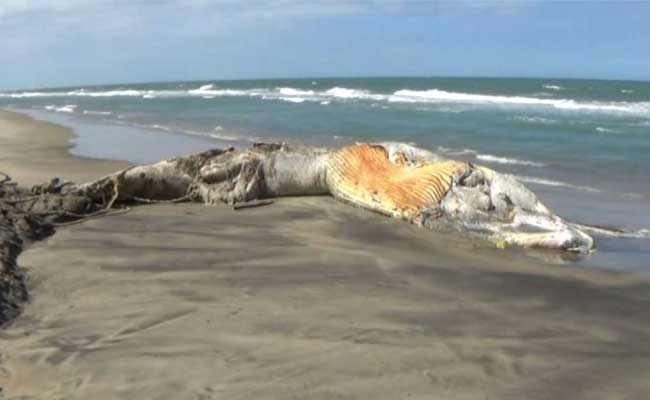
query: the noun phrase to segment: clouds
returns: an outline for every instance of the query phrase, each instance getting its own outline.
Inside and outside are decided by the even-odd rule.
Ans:
[[[582,76],[587,72],[604,76],[606,67],[614,73],[618,65],[628,65],[628,71],[647,71],[647,57],[640,51],[650,33],[644,13],[650,12],[650,5],[626,3],[617,6],[594,3],[585,4],[523,0],[217,0],[0,0],[0,58],[3,68],[0,78],[0,88],[15,88],[94,83],[191,79],[344,75],[547,75]]]
[[[173,29],[179,34],[211,35],[223,32],[238,31],[263,28],[270,25],[276,28],[299,21],[317,18],[362,14],[369,12],[396,12],[411,8],[430,8],[438,11],[474,8],[508,8],[519,7],[524,4],[533,4],[531,0],[383,0],[169,0],[0,0],[0,34],[9,34],[14,37],[24,35],[35,35],[39,32],[57,34],[72,30],[81,34],[100,35],[104,34],[117,35],[139,34],[147,31],[158,32],[164,28]]]
[[[150,17],[173,12],[173,16],[180,18],[201,13],[209,17],[220,17],[224,20],[241,17],[260,18],[305,17],[323,15],[333,15],[358,11],[374,2],[351,0],[352,1],[326,0],[313,1],[305,0],[253,0],[249,1],[231,0],[52,0],[1,0],[0,5],[0,17],[5,21],[31,16],[49,17],[53,19],[62,18],[75,14],[94,15],[98,17],[103,13],[114,14],[118,12],[124,15],[139,16],[143,21]]]
[[[92,2],[79,0],[59,0],[55,1],[41,0],[3,0],[0,4],[0,18],[4,19],[32,13],[47,12],[57,13],[66,12],[85,5],[92,4]],[[104,1],[100,1],[97,3],[105,3]]]
[[[233,57],[251,60],[241,64],[260,63],[255,56],[268,40],[292,29],[297,25],[315,19],[354,15],[362,12],[369,3],[356,1],[311,0],[58,0],[0,0],[0,46],[3,50],[3,58],[12,61],[4,69],[0,82],[5,87],[41,86],[93,82],[171,79],[193,74],[202,76],[224,74],[224,70],[241,70],[250,67],[246,65],[237,67],[232,64]]]
[[[248,1],[230,0],[0,0],[0,43],[8,49],[33,45],[39,47],[56,45],[64,40],[123,39],[131,40],[138,37],[170,37],[191,39],[195,37],[231,37],[235,35],[249,36],[254,33],[263,34],[266,29],[283,29],[296,22],[318,17],[329,17],[355,14],[363,11],[370,3],[361,1],[309,0],[254,0]]]

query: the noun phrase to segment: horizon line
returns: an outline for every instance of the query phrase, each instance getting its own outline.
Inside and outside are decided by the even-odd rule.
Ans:
[[[604,78],[584,77],[577,78],[573,77],[528,76],[515,76],[481,75],[472,76],[466,75],[443,75],[334,75],[291,77],[282,76],[278,77],[250,78],[252,77],[238,78],[211,78],[187,79],[175,80],[171,79],[148,81],[128,81],[113,83],[88,83],[77,85],[64,85],[33,87],[35,88],[0,89],[5,92],[46,90],[76,88],[90,86],[101,86],[108,87],[113,86],[176,83],[207,82],[211,81],[218,82],[259,81],[288,80],[343,79],[392,79],[415,78],[433,79],[437,78],[460,79],[510,79],[533,80],[566,80],[589,81],[627,82],[640,83],[650,83],[650,79],[646,80],[640,79]]]

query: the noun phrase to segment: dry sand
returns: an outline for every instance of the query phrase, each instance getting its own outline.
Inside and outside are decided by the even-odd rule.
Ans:
[[[650,399],[650,282],[642,276],[545,265],[512,252],[486,248],[484,244],[430,232],[339,204],[328,198],[290,198],[262,208],[234,211],[230,208],[195,205],[163,205],[140,207],[128,213],[60,229],[54,236],[23,253],[18,262],[28,270],[32,301],[13,324],[0,333],[0,384],[7,399],[367,399]],[[0,169],[33,183],[56,174],[83,178],[102,174],[119,165],[70,157],[60,140],[69,141],[70,131],[3,113],[0,124]],[[46,169],[8,150],[7,118],[23,127],[21,150],[34,156],[47,155]]]

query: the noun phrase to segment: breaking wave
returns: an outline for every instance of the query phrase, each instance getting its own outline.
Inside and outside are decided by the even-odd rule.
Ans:
[[[224,141],[239,141],[246,140],[239,137],[231,135],[221,134],[212,133],[207,136],[213,137],[212,138]]]
[[[597,127],[594,129],[598,132],[603,133],[620,133],[622,132],[617,130],[606,128],[601,127]]]
[[[90,115],[111,115],[114,114],[110,111],[100,111],[86,110],[82,110],[83,114]]]
[[[324,92],[324,95],[336,98],[345,99],[360,99],[381,100],[385,100],[386,96],[379,94],[373,94],[366,90],[353,89],[338,87],[334,87]]]
[[[153,125],[148,126],[148,127],[153,129],[160,130],[167,132],[173,132],[173,129],[169,127],[161,125],[155,124]]]
[[[311,96],[315,95],[315,92],[311,90],[302,90],[289,87],[280,87],[282,88],[278,88],[278,90],[281,95],[288,96]]]
[[[419,91],[409,90],[400,90],[391,95],[388,101],[399,102],[438,102],[442,103],[446,102],[467,103],[484,104],[500,106],[508,105],[517,106],[541,106],[564,110],[640,114],[645,115],[650,113],[650,102],[638,102],[634,103],[624,102],[579,102],[569,99],[542,99],[531,97],[474,94],[470,93],[450,92],[436,89]]]
[[[125,124],[149,130],[155,130],[167,133],[176,133],[215,139],[222,141],[235,142],[244,142],[242,141],[255,142],[260,139],[253,137],[242,137],[227,131],[221,126],[217,126],[213,128],[213,131],[201,131],[189,129],[183,127],[171,126],[157,124],[147,125],[130,122]]]
[[[546,89],[558,91],[566,89],[564,87],[556,85],[543,85],[542,87]]]
[[[280,97],[277,99],[284,101],[294,103],[302,103],[306,101],[307,101],[307,99],[299,97]]]
[[[473,155],[477,154],[477,151],[470,149],[464,148],[466,149],[455,149],[447,148],[442,146],[438,146],[436,150],[447,156],[454,156]]]
[[[309,90],[298,88],[286,87],[242,89],[219,88],[212,84],[207,84],[194,89],[146,90],[133,89],[99,90],[78,89],[69,91],[12,92],[0,93],[0,98],[18,99],[23,98],[86,97],[139,97],[144,99],[173,98],[200,98],[211,99],[225,97],[248,97],[266,100],[287,101],[297,103],[309,101],[321,103],[327,101],[367,101],[393,103],[417,103],[441,105],[450,104],[467,104],[500,107],[539,107],[563,110],[608,113],[619,113],[646,116],[650,115],[650,102],[613,102],[579,101],[571,99],[557,99],[533,97],[452,92],[438,89],[421,90],[401,89],[389,94],[375,93],[362,89],[339,87],[333,87],[323,91]],[[535,121],[544,123],[542,119]]]
[[[545,164],[537,162],[516,159],[512,158],[500,157],[487,154],[479,154],[475,156],[479,160],[487,162],[503,164],[521,165],[526,166],[540,167],[544,167]]]
[[[61,107],[58,107],[53,105],[49,105],[45,107],[46,110],[51,111],[60,112],[71,113],[75,112],[75,109],[79,106],[72,104],[68,105],[65,105]]]
[[[517,179],[523,182],[530,183],[547,186],[556,187],[563,187],[578,190],[590,192],[600,192],[600,190],[598,189],[586,186],[574,185],[566,182],[558,181],[535,177],[516,175],[515,176]]]
[[[516,121],[533,124],[537,124],[550,125],[555,124],[559,121],[552,119],[541,117],[516,116],[512,118],[512,119]]]

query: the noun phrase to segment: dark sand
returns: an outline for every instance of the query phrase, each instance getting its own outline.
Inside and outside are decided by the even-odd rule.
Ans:
[[[0,334],[0,383],[7,398],[68,399],[491,399],[650,399],[650,282],[647,277],[544,264],[510,251],[501,251],[460,238],[438,234],[336,203],[330,198],[285,198],[268,207],[235,211],[230,208],[195,205],[166,205],[139,207],[128,213],[60,229],[54,236],[23,253],[19,261],[28,271],[32,300],[22,315]],[[9,152],[0,122],[2,169],[18,177],[101,175],[106,172],[106,163],[74,158],[40,140],[41,131],[35,129],[23,146],[31,154],[50,154],[48,169],[39,169]],[[38,123],[23,118],[19,123],[30,126]],[[78,164],[83,172],[67,169]]]

